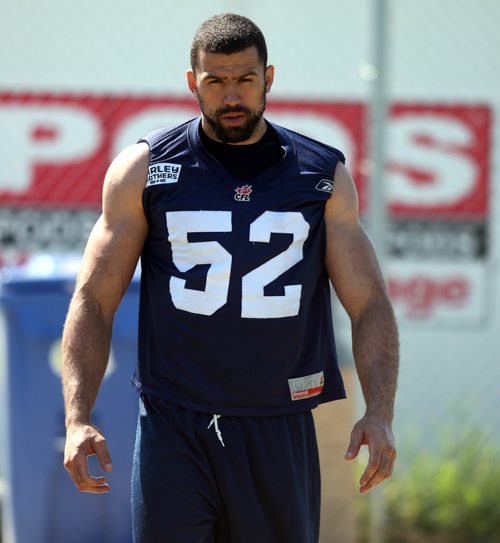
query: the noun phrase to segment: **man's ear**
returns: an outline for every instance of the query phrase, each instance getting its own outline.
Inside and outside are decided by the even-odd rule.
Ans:
[[[271,89],[274,79],[274,65],[270,65],[266,68],[265,73],[265,87],[266,93],[269,93]]]
[[[187,70],[186,74],[187,78],[188,87],[192,94],[196,96],[197,95],[196,86],[196,77],[193,71],[191,70]]]

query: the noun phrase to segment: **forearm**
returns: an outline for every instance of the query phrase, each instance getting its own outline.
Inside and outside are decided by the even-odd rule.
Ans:
[[[399,366],[399,344],[397,327],[392,308],[389,301],[385,296],[381,296],[375,301],[370,303],[357,319],[352,321],[353,351],[356,367],[367,409],[367,414],[373,414],[382,417],[388,421],[392,422]]]
[[[90,423],[91,412],[95,402],[99,388],[103,378],[109,356],[112,328],[112,316],[105,316],[98,306],[81,293],[77,293],[72,300],[64,328],[62,347],[62,381],[65,407],[66,425],[76,422]]]

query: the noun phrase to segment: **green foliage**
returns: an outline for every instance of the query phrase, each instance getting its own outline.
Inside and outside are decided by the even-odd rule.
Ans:
[[[420,453],[405,471],[394,476],[385,489],[387,513],[387,543],[405,543],[421,541],[445,543],[498,543],[500,539],[500,445],[488,441],[482,433],[472,430],[458,436],[449,434],[443,439],[438,451]]]

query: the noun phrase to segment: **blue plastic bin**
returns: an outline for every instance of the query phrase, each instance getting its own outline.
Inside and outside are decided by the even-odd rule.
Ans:
[[[115,318],[112,348],[112,362],[101,388],[94,411],[94,421],[104,431],[115,469],[108,476],[112,489],[107,495],[79,493],[63,467],[64,417],[62,393],[58,365],[60,361],[60,341],[63,325],[75,280],[64,278],[38,279],[13,277],[2,282],[0,288],[0,304],[5,343],[2,347],[4,353],[3,434],[0,444],[3,448],[5,488],[3,511],[4,543],[128,543],[131,539],[130,496],[130,479],[137,414],[138,398],[130,382],[136,358],[138,283],[133,282],[123,300]],[[89,462],[92,474],[102,473],[94,457]]]

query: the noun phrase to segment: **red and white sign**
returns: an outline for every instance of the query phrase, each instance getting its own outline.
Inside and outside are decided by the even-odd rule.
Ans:
[[[100,206],[102,183],[108,165],[121,149],[135,142],[146,133],[160,127],[180,123],[199,114],[198,104],[192,99],[74,96],[0,94],[0,162],[3,166],[0,172],[0,205],[23,204],[42,206]],[[276,101],[268,109],[278,122],[291,119],[295,128],[308,128],[313,135],[326,137],[329,142],[349,152],[351,167],[354,175],[358,174],[365,150],[363,132],[364,106],[359,104],[292,102]]]
[[[389,294],[397,317],[401,320],[422,321],[431,322],[435,324],[463,323],[472,324],[477,323],[483,315],[486,280],[486,272],[484,264],[480,262],[467,262],[459,265],[441,262],[392,261],[389,265],[387,273],[388,277],[387,282]]]
[[[386,192],[393,222],[391,234],[392,252],[401,258],[390,265],[389,290],[400,318],[431,322],[470,319],[477,320],[485,306],[482,302],[487,244],[488,205],[490,188],[491,110],[483,104],[457,104],[395,103],[390,108],[387,130]],[[20,249],[26,252],[79,250],[87,236],[100,208],[102,185],[106,170],[114,156],[148,132],[163,126],[178,124],[199,115],[198,103],[192,98],[32,94],[0,93],[0,230],[1,248],[8,251]],[[265,114],[270,120],[336,147],[346,154],[347,165],[357,185],[362,213],[367,209],[369,161],[367,126],[368,110],[364,103],[300,100],[271,100]],[[463,259],[456,265],[445,259],[435,243],[441,240]]]
[[[388,125],[387,164],[388,193],[393,216],[447,218],[486,218],[488,207],[491,117],[489,108],[482,106],[405,105],[396,103],[391,109],[391,117]]]
[[[144,134],[158,127],[182,122],[199,114],[197,104],[192,98],[168,98],[11,94],[3,93],[0,99],[0,205],[25,204],[44,206],[99,207],[103,177],[111,160],[122,148],[133,143]],[[387,191],[393,216],[461,218],[466,217],[484,218],[487,213],[491,119],[490,109],[483,105],[456,105],[394,104],[391,109],[388,127]],[[366,206],[366,184],[362,173],[368,151],[366,130],[367,110],[365,104],[345,102],[270,100],[267,113],[271,120],[307,134],[342,150],[347,158],[347,164],[358,186],[362,211]]]

